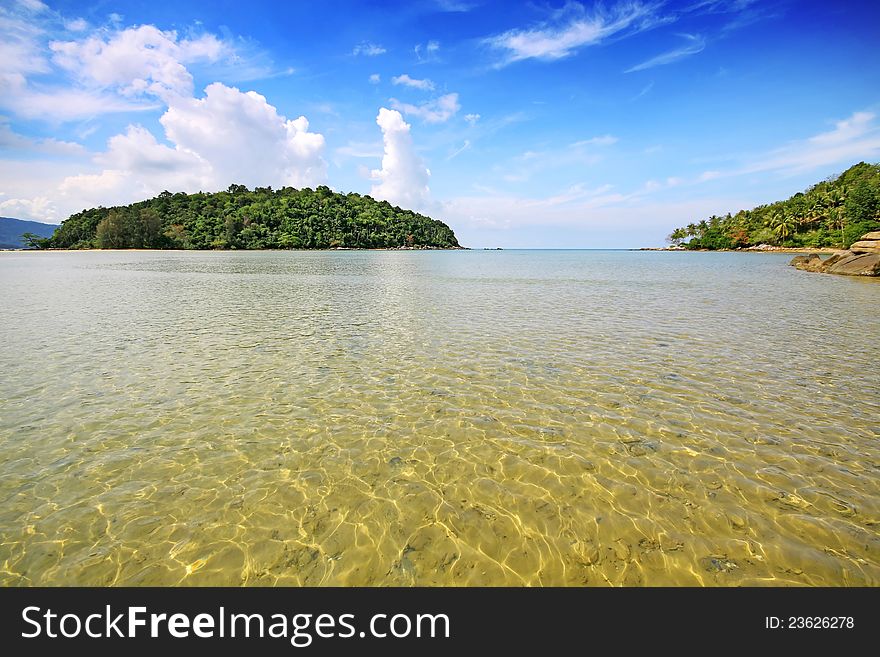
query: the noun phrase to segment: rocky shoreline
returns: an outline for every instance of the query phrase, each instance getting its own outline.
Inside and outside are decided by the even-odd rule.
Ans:
[[[880,231],[876,231],[865,234],[847,250],[836,253],[824,260],[816,253],[797,256],[791,260],[789,264],[800,270],[812,272],[859,276],[880,276]]]
[[[658,247],[644,247],[637,249],[629,249],[635,251],[673,251],[706,252],[756,253],[798,253],[833,254],[845,252],[840,248],[823,247],[819,248],[797,247],[785,247],[762,244],[760,245],[734,249],[688,249],[682,246]]]

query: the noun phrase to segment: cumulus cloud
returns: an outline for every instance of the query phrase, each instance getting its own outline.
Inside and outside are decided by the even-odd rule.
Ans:
[[[389,99],[393,108],[409,115],[418,117],[427,123],[441,123],[446,121],[458,112],[461,107],[458,101],[458,93],[450,93],[418,105],[403,103],[393,98]]]
[[[489,47],[503,52],[503,58],[497,65],[502,66],[525,59],[555,60],[567,57],[584,47],[598,44],[611,37],[626,32],[636,32],[651,28],[665,21],[657,16],[656,11],[659,5],[630,2],[616,5],[612,10],[605,10],[600,4],[590,13],[577,3],[570,3],[554,15],[551,20],[529,29],[515,29],[484,39]]]
[[[49,223],[53,223],[57,218],[57,214],[55,210],[53,202],[48,198],[44,196],[40,196],[28,199],[18,198],[14,198],[3,201],[0,201],[0,216],[10,216],[27,220],[38,221]]]
[[[323,135],[309,131],[309,122],[303,115],[293,120],[286,119],[261,95],[252,91],[245,92],[215,82],[206,88],[204,99],[187,98],[174,103],[160,119],[169,140],[181,149],[197,154],[211,165],[214,180],[224,186],[233,182],[250,185],[283,184],[297,186],[312,186],[326,181],[326,164],[322,158],[325,141]]]
[[[369,76],[369,82],[372,84],[377,84],[381,81],[381,77],[379,73],[374,73]]]
[[[435,87],[434,83],[428,79],[414,79],[407,74],[403,74],[398,76],[392,77],[392,83],[395,85],[402,85],[423,90],[433,90]]]
[[[376,120],[383,134],[384,152],[382,160],[382,168],[371,172],[371,176],[375,182],[371,191],[372,196],[406,208],[419,209],[426,205],[429,195],[428,183],[430,176],[430,172],[416,152],[410,132],[410,125],[406,123],[398,111],[381,108]]]
[[[326,182],[325,144],[323,135],[312,131],[305,116],[288,119],[259,94],[217,82],[207,86],[202,97],[195,97],[189,65],[203,63],[237,66],[248,65],[228,42],[208,33],[188,39],[150,25],[94,32],[77,40],[53,41],[47,45],[45,33],[0,9],[0,21],[15,21],[17,38],[0,43],[0,73],[0,106],[10,110],[18,118],[42,118],[54,121],[92,117],[115,111],[165,108],[156,130],[135,124],[109,139],[105,150],[90,157],[81,145],[48,138],[31,138],[15,133],[9,121],[0,120],[0,149],[28,154],[21,161],[0,160],[6,192],[3,203],[10,214],[49,220],[86,207],[134,202],[164,191],[215,191],[236,182],[250,186],[314,186]],[[31,83],[27,75],[52,71],[50,64],[68,74],[67,85]],[[53,156],[32,163],[41,165],[31,169],[31,152]],[[68,31],[88,27],[75,21],[67,24]],[[58,160],[61,155],[79,157],[72,162]],[[41,58],[43,52],[50,52],[51,60]]]
[[[477,113],[469,113],[464,116],[464,120],[472,126],[478,122],[481,117],[481,115]]]
[[[150,24],[118,31],[107,39],[97,35],[81,41],[54,41],[49,44],[55,63],[73,74],[88,85],[115,88],[128,97],[148,92],[167,101],[171,95],[192,95],[193,79],[185,65],[200,61],[215,62],[230,53],[228,46],[213,35],[206,34],[194,39],[178,39],[175,31],[162,31]]]
[[[251,186],[314,186],[326,182],[326,164],[322,156],[325,144],[323,135],[309,131],[309,123],[304,116],[289,121],[259,93],[246,92],[216,82],[206,87],[204,98],[176,98],[160,120],[170,145],[160,143],[152,133],[142,126],[132,125],[123,133],[109,139],[107,150],[95,156],[94,163],[102,168],[99,173],[86,173],[65,178],[58,188],[62,196],[87,205],[125,203],[153,196],[166,189],[190,191],[222,189],[233,183]]]
[[[235,80],[269,76],[270,65],[265,54],[240,39],[234,42],[206,34],[190,38],[180,38],[175,31],[162,31],[152,25],[97,31],[88,36],[69,37],[90,27],[82,18],[62,22],[68,31],[68,40],[49,41],[49,34],[55,34],[63,19],[54,12],[46,12],[46,16],[28,13],[20,4],[17,10],[0,10],[0,107],[24,118],[61,122],[83,119],[110,113],[158,109],[157,98],[168,104],[172,95],[193,96],[193,78],[186,66],[193,64],[206,64]],[[63,82],[31,79],[34,75],[60,72],[68,78]]]
[[[108,142],[108,149],[94,158],[94,163],[104,168],[98,173],[87,173],[66,177],[58,187],[60,194],[67,199],[76,199],[78,203],[88,207],[124,203],[151,197],[170,187],[192,191],[211,188],[211,165],[195,153],[160,144],[152,133],[138,125],[130,125],[125,133],[113,136]]]

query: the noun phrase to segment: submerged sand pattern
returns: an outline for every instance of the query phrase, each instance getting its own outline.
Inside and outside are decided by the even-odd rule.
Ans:
[[[806,276],[785,266],[785,255],[506,251],[486,252],[41,253],[0,255],[3,315],[0,390],[0,585],[880,585],[880,371],[871,363],[880,335],[878,282]]]

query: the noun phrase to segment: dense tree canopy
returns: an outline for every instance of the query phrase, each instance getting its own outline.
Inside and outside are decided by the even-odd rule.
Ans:
[[[42,246],[54,248],[278,249],[421,247],[454,248],[459,246],[453,231],[441,221],[354,193],[346,194],[335,193],[327,187],[273,190],[269,187],[251,190],[241,185],[232,185],[224,192],[188,194],[164,192],[155,198],[126,206],[85,210],[68,218]]]
[[[843,173],[812,186],[786,200],[720,217],[716,216],[674,230],[668,239],[675,244],[682,244],[690,249],[721,249],[740,248],[762,244],[799,247],[836,247],[847,248],[863,234],[880,229],[880,165],[861,162]]]

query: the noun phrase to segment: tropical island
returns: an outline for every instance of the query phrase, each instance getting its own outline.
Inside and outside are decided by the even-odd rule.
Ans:
[[[194,194],[163,192],[154,198],[124,206],[92,208],[72,215],[60,225],[51,237],[28,236],[30,245],[37,248],[78,249],[253,249],[414,248],[448,249],[461,248],[452,229],[441,221],[357,193],[341,194],[323,185],[313,189],[257,187],[253,191],[242,185],[233,184],[226,191]]]
[[[826,248],[847,249],[865,234],[880,229],[880,165],[860,162],[837,176],[830,177],[787,199],[720,217],[715,216],[677,228],[667,238],[673,245],[690,250],[719,250],[742,249],[764,245],[793,248]]]

